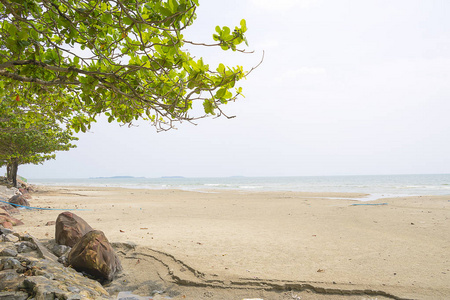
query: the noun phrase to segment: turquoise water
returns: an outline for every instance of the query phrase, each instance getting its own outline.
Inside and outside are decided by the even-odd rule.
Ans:
[[[450,195],[450,174],[442,174],[428,175],[385,175],[363,176],[335,176],[293,177],[232,177],[210,178],[110,178],[78,179],[29,179],[29,183],[40,185],[92,186],[105,187],[144,188],[153,189],[173,189],[207,191],[212,189],[221,190],[264,191],[288,191],[311,192],[344,192],[369,194],[373,196],[383,196],[432,195]]]

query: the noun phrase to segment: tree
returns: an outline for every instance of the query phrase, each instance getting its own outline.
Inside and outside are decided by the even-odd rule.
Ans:
[[[130,123],[140,118],[150,121],[159,130],[172,129],[174,121],[191,121],[209,115],[225,115],[219,106],[236,99],[243,90],[234,84],[249,74],[241,66],[229,67],[221,64],[212,70],[201,58],[196,59],[185,49],[185,45],[217,46],[225,50],[239,51],[236,46],[247,42],[244,34],[247,30],[245,19],[233,31],[228,27],[216,27],[212,44],[198,43],[184,39],[183,32],[196,19],[197,0],[169,0],[163,1],[145,0],[0,0],[0,96],[16,99],[20,104],[29,108],[35,107],[59,119],[71,114],[70,122],[73,129],[84,132],[99,114],[105,114],[110,122]],[[203,101],[204,115],[190,116],[194,101]]]
[[[62,129],[55,119],[50,118],[43,115],[38,116],[30,114],[23,110],[11,109],[10,101],[3,99],[0,104],[0,166],[6,165],[7,169],[7,177],[8,181],[12,182],[13,186],[17,186],[17,173],[19,165],[24,164],[38,164],[50,159],[55,159],[55,151],[66,151],[76,146],[70,143],[78,138],[72,136],[72,131],[68,129]]]

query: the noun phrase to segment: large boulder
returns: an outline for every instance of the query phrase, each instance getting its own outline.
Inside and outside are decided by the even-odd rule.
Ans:
[[[30,206],[30,205],[27,199],[22,195],[18,194],[10,198],[8,201],[11,205],[16,206],[18,205],[23,206]]]
[[[62,212],[57,218],[55,228],[55,238],[56,242],[60,245],[64,245],[72,247],[80,240],[80,238],[93,229],[89,224],[80,217],[70,212]]]
[[[68,256],[68,263],[77,271],[86,273],[103,282],[109,282],[113,280],[116,274],[122,270],[122,267],[119,259],[112,248],[106,237],[102,231],[95,230],[87,233],[80,239],[76,245],[74,245]]]

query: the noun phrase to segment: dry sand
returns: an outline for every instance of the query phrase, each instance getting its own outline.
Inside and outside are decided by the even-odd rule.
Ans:
[[[128,283],[127,288],[141,295],[152,292],[152,284],[157,286],[175,299],[241,299],[246,298],[279,299],[368,299],[450,299],[450,196],[405,197],[372,201],[368,204],[387,203],[387,205],[351,205],[360,202],[351,199],[362,195],[353,194],[268,192],[211,191],[207,193],[172,190],[147,190],[112,188],[73,187],[40,187],[41,191],[33,195],[32,206],[60,209],[89,209],[74,212],[83,218],[94,228],[104,231],[110,242],[134,242],[140,246],[133,250],[118,249],[125,268],[125,276],[117,280]],[[40,239],[54,239],[54,226],[44,226],[49,221],[55,221],[60,211],[27,210],[21,213],[26,225],[16,229],[29,232]],[[163,297],[157,294],[154,299]]]

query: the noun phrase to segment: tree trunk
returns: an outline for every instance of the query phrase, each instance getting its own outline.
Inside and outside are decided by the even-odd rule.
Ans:
[[[11,169],[10,173],[12,181],[14,187],[17,187],[17,179],[18,165],[18,161],[16,158],[11,164]]]
[[[11,164],[9,163],[7,163],[7,168],[6,166],[7,171],[7,175],[6,177],[7,181],[12,181],[11,170]]]

